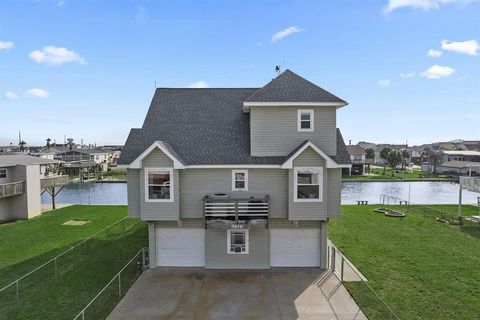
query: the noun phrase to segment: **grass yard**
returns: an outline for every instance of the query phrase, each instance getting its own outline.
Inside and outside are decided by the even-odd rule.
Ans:
[[[50,264],[20,282],[20,303],[15,305],[15,287],[10,288],[0,294],[0,319],[72,319],[122,267],[140,248],[148,245],[146,224],[135,219],[127,219],[90,240],[60,258],[57,264],[57,274],[55,275],[54,264]],[[126,216],[127,212],[126,206],[73,206],[48,212],[39,217],[26,221],[22,221],[0,226],[0,288],[99,231]],[[91,222],[81,226],[67,226],[61,224],[72,219],[87,220]]]
[[[127,180],[127,176],[126,169],[122,168],[113,168],[104,174],[104,176],[114,180],[126,181]]]
[[[392,218],[373,211],[376,206],[360,206],[348,205],[342,207],[342,218],[332,219],[329,225],[329,236],[336,245],[369,280],[369,284],[401,319],[480,319],[480,231],[480,225],[475,230],[442,224],[423,214],[423,208],[413,206],[405,218]],[[370,319],[380,319],[382,312],[362,295],[362,289],[359,283],[349,282],[347,287]],[[464,206],[463,211],[464,215],[478,215],[478,208],[473,206]],[[437,205],[436,208],[456,213],[457,205]]]

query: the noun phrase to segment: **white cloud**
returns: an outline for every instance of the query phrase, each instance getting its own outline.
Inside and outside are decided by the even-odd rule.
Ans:
[[[14,42],[10,41],[0,41],[0,50],[6,50],[10,49],[14,47]]]
[[[379,80],[378,83],[379,86],[386,87],[390,86],[391,81],[389,80]]]
[[[472,2],[469,0],[389,0],[387,5],[384,9],[384,13],[388,13],[400,8],[406,7],[410,7],[416,9],[421,9],[426,11],[429,10],[435,10],[439,9],[441,5],[457,2],[463,3]]]
[[[442,54],[442,52],[437,50],[431,49],[430,49],[427,54],[428,56],[433,57],[440,57]]]
[[[301,32],[304,30],[294,26],[292,26],[280,31],[273,34],[272,39],[271,37],[271,42],[276,42],[290,35],[296,33]]]
[[[401,77],[406,79],[407,78],[411,78],[415,77],[416,73],[417,72],[407,72],[409,73],[404,73],[400,74]]]
[[[480,51],[480,43],[476,40],[471,40],[460,42],[450,42],[447,40],[442,40],[441,45],[442,49],[448,51],[453,51],[458,53],[462,53],[470,55],[477,56],[478,55],[478,51]]]
[[[455,73],[455,69],[452,68],[447,66],[433,65],[422,73],[422,77],[423,76],[429,79],[438,79],[443,77],[447,77]]]
[[[37,88],[33,88],[26,91],[25,94],[26,95],[30,97],[37,98],[45,98],[49,96],[51,94],[45,90]]]
[[[6,91],[3,96],[5,96],[3,97],[9,100],[16,100],[18,97],[19,96],[15,93],[11,91]]]
[[[207,88],[210,86],[204,81],[198,81],[196,82],[195,82],[189,85],[189,88]]]
[[[32,51],[29,55],[30,58],[37,63],[44,63],[50,65],[61,65],[65,63],[72,62],[77,62],[80,64],[84,64],[86,63],[85,59],[75,52],[66,48],[57,47],[53,46],[46,46],[39,50]]]

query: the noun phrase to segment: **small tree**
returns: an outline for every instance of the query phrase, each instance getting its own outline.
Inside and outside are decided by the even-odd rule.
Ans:
[[[69,150],[72,150],[74,145],[75,145],[74,140],[73,138],[69,138],[67,139],[68,143],[67,141],[67,145],[69,148]]]
[[[398,151],[394,150],[391,150],[389,154],[388,153],[387,161],[389,165],[392,169],[392,173],[391,175],[393,178],[395,170],[398,164],[402,163],[403,159],[402,153]]]
[[[48,138],[46,140],[46,147],[49,149],[51,146],[51,140],[52,139]]]
[[[404,170],[406,169],[407,161],[410,157],[410,154],[407,149],[403,149],[401,152],[402,160],[403,158],[402,165],[402,169]]]
[[[19,147],[21,152],[24,152],[26,148],[27,144],[25,141],[21,140],[19,143]]]
[[[366,155],[366,159],[371,159],[372,161],[375,157],[375,153],[373,149],[371,148],[367,148],[366,150],[365,148]]]
[[[388,147],[384,147],[380,152],[380,158],[384,160],[384,168],[383,175],[387,174],[386,173],[386,168],[388,163],[388,159],[389,155],[392,151],[392,149]]]
[[[435,151],[428,147],[426,147],[422,153],[422,158],[426,158],[429,163],[433,165],[433,173],[435,174],[437,173],[436,170],[437,163],[441,160],[441,154]]]

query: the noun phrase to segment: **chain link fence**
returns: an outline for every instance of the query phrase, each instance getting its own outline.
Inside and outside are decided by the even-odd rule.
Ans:
[[[394,196],[386,194],[381,194],[380,199],[380,203],[387,206],[392,209],[405,213],[414,214],[419,216],[426,220],[436,221],[448,225],[455,225],[460,227],[462,231],[476,237],[480,237],[480,221],[475,218],[470,216],[460,215],[456,212],[450,211],[430,205],[419,204]],[[479,210],[478,215],[480,215],[480,203],[479,206]]]
[[[93,288],[98,288],[92,282],[84,283],[81,288],[77,291],[69,285],[79,283],[79,278],[95,272],[96,267],[100,264],[110,263],[97,277],[104,277],[113,268],[120,263],[124,263],[126,254],[130,255],[136,243],[128,243],[134,239],[138,239],[146,227],[138,219],[130,219],[126,217],[110,225],[39,266],[0,289],[0,319],[23,319],[33,312],[43,314],[46,319],[53,313],[48,310],[48,306],[58,302],[60,295],[64,300],[63,305],[70,305],[74,308],[78,308],[78,304],[85,300],[83,295]],[[118,253],[113,257],[107,253],[114,251]]]
[[[359,307],[352,320],[366,319],[375,320],[398,320],[399,318],[372,288],[368,284],[367,280],[335,246],[328,246],[329,256],[328,263],[330,269],[340,281],[341,284],[347,288],[349,293],[354,299]],[[342,288],[339,284],[327,297],[330,300],[334,299],[335,295]]]
[[[73,320],[101,319],[105,319],[108,315],[131,286],[140,275],[148,266],[148,248],[141,248],[131,259],[98,293],[77,315]]]

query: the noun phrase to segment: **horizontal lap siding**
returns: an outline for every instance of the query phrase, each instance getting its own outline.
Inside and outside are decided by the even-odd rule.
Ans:
[[[269,223],[269,228],[272,229],[295,229],[310,228],[314,228],[319,229],[320,227],[320,221],[298,221],[298,224],[294,224],[294,222],[286,219],[271,219]]]
[[[142,160],[142,168],[140,171],[140,193],[142,208],[142,219],[147,220],[179,220],[179,177],[178,170],[173,170],[173,182],[174,190],[172,191],[174,195],[174,202],[145,202],[145,168],[173,168],[173,161],[169,158],[161,151],[159,149],[155,149],[146,157]]]
[[[136,169],[127,169],[127,187],[128,209],[128,216],[133,217],[140,218],[141,214],[141,204],[140,187],[141,189],[140,180],[140,170]]]
[[[328,173],[325,167],[325,160],[309,147],[293,161],[293,169],[289,169],[289,190],[288,194],[289,202],[289,220],[325,220],[327,216],[327,191],[328,187],[327,183],[328,179],[327,180]],[[294,183],[294,169],[298,167],[324,167],[323,174],[323,202],[294,202]]]
[[[177,221],[162,221],[156,222],[156,227],[161,228],[204,228],[204,220],[202,219],[184,219],[180,221],[180,223]]]
[[[248,169],[248,191],[232,191],[232,169],[186,169],[180,171],[180,218],[203,218],[203,196],[215,193],[226,193],[234,197],[260,197],[268,194],[271,198],[271,204],[270,213],[271,217],[282,218],[287,218],[288,201],[286,196],[288,187],[288,170],[276,169]]]
[[[251,135],[251,152],[253,156],[283,156],[288,154],[305,140],[310,140],[326,153],[331,156],[336,154],[336,107],[303,107],[299,108],[289,107],[252,107],[250,113],[251,125],[250,129]],[[314,132],[298,132],[297,127],[297,109],[314,109]]]
[[[342,169],[328,169],[327,183],[328,187],[327,193],[328,199],[327,198],[328,217],[340,217],[341,199],[341,175]]]
[[[266,269],[270,267],[269,242],[269,230],[249,230],[249,254],[227,254],[227,230],[213,229],[206,229],[206,267],[214,269],[226,269],[230,268],[237,269]]]

